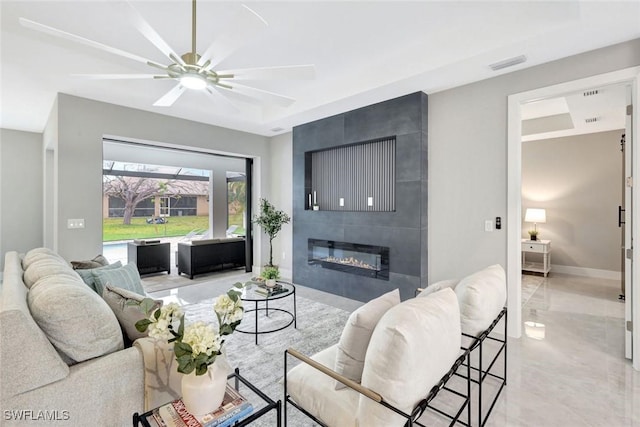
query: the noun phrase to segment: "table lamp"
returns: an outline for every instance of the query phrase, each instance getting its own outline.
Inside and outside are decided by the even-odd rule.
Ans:
[[[527,208],[525,216],[525,222],[534,222],[534,230],[529,230],[530,238],[532,240],[537,240],[537,223],[546,223],[546,209],[531,208]]]

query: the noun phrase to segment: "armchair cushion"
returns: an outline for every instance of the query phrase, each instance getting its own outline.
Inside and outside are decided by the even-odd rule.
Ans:
[[[41,258],[30,263],[28,268],[23,272],[23,280],[25,285],[30,288],[42,278],[54,275],[65,275],[77,279],[78,277],[64,260],[56,257],[50,257],[48,258]]]
[[[450,289],[443,289],[424,298],[412,298],[392,308],[384,314],[374,331],[369,344],[362,377],[362,385],[382,395],[385,401],[406,413],[410,413],[419,401],[425,397],[430,389],[447,373],[459,355],[461,342],[460,319],[459,307],[455,293]],[[360,426],[403,426],[406,420],[383,406],[364,396],[360,396],[357,417]]]
[[[495,264],[462,279],[455,289],[458,299],[460,307],[462,332],[475,336],[487,329],[498,315],[504,306],[506,301],[506,278],[504,270],[500,265]]]
[[[66,262],[61,256],[52,250],[44,247],[36,248],[31,250],[26,253],[22,260],[22,266],[23,270],[27,269],[31,263],[43,259],[57,258],[65,262]]]
[[[300,363],[287,373],[287,392],[297,403],[329,426],[356,427],[356,409],[358,404],[359,394],[350,388],[335,390],[334,386],[335,380],[304,363]],[[332,367],[335,360],[338,348],[337,344],[312,355],[312,359],[328,367]]]
[[[365,357],[373,331],[381,318],[390,308],[400,303],[399,289],[396,289],[370,301],[353,312],[347,321],[342,333],[336,352],[335,362],[329,366],[335,365],[335,371],[353,381],[360,382],[364,365]],[[347,387],[335,380],[335,389],[338,390]]]

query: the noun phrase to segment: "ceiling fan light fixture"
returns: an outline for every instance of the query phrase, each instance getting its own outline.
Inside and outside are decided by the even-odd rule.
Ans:
[[[204,90],[207,86],[207,82],[204,76],[196,73],[188,73],[183,75],[179,78],[180,84],[189,89],[198,90]]]

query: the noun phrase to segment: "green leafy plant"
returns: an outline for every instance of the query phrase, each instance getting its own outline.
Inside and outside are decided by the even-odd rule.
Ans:
[[[177,371],[187,375],[195,370],[196,375],[204,375],[207,371],[209,366],[215,362],[217,356],[221,354],[225,337],[233,333],[242,320],[244,311],[240,296],[243,285],[237,282],[233,288],[216,299],[213,306],[218,322],[218,328],[204,322],[186,323],[184,314],[176,303],[171,303],[159,308],[153,308],[154,301],[148,297],[142,300],[139,305],[148,317],[138,321],[135,325],[137,330],[141,332],[149,331],[149,336],[161,340],[166,339],[168,343],[173,343],[176,360],[178,364]]]
[[[277,279],[280,277],[278,268],[271,266],[269,266],[264,268],[260,276],[267,280],[273,279]]]
[[[273,255],[272,242],[282,228],[283,225],[290,222],[290,217],[285,212],[278,210],[266,199],[260,199],[260,214],[254,217],[252,221],[255,224],[259,225],[269,237],[269,261],[268,266],[273,266]]]

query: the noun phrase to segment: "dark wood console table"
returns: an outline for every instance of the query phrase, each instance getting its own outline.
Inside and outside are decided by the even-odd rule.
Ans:
[[[192,279],[196,275],[223,269],[229,267],[233,267],[246,266],[245,255],[245,239],[212,239],[205,242],[178,243],[178,274],[185,273]]]
[[[170,275],[170,243],[160,243],[140,244],[133,242],[128,242],[128,262],[136,264],[139,274],[157,273],[166,271]]]

